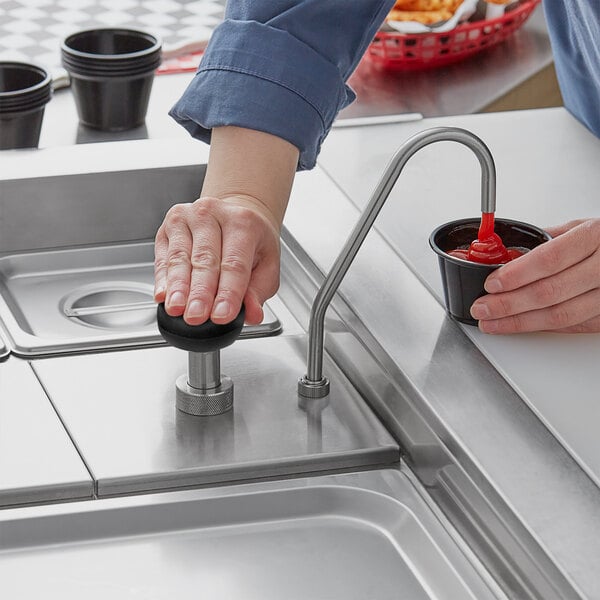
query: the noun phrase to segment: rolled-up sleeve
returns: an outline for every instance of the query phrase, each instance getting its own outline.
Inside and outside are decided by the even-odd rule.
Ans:
[[[328,132],[337,113],[354,99],[354,94],[345,83],[395,0],[240,0],[229,2],[225,20],[214,32],[195,77],[182,97],[169,113],[196,138],[209,142],[211,129],[218,126],[233,125],[267,132],[287,140],[300,150],[299,169],[309,169],[314,166],[321,144]]]

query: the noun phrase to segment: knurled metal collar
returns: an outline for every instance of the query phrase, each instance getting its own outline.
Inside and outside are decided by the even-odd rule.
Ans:
[[[322,398],[329,394],[330,386],[329,380],[325,377],[318,381],[311,381],[304,376],[298,380],[298,395],[311,399]]]
[[[196,416],[211,416],[221,414],[230,410],[233,406],[233,382],[228,376],[221,375],[221,385],[210,391],[202,391],[192,387],[188,383],[187,374],[180,376],[176,382],[176,405],[179,410],[185,413]]]

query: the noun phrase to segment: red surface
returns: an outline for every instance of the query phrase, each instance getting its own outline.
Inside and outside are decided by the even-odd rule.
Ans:
[[[184,55],[180,57],[167,60],[162,63],[157,71],[157,75],[166,74],[172,74],[196,71],[202,56],[202,52],[192,54]]]
[[[503,16],[496,19],[464,23],[449,32],[438,33],[408,34],[379,32],[369,46],[365,55],[365,59],[384,69],[401,71],[406,70],[419,70],[447,65],[474,55],[503,41],[524,24],[541,0],[524,0]],[[202,56],[201,52],[167,60],[159,68],[157,74],[170,74],[188,72],[194,72],[197,68]]]
[[[383,69],[402,71],[415,70],[438,67],[453,63],[474,55],[503,41],[524,24],[541,0],[523,0],[520,4],[500,17],[495,19],[466,22],[447,32],[433,33],[410,34],[379,32],[367,49],[366,58]]]

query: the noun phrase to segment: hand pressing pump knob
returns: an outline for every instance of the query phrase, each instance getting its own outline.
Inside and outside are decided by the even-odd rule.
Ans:
[[[221,414],[231,409],[233,405],[233,383],[230,378],[220,373],[220,350],[232,344],[238,337],[244,324],[245,312],[244,305],[234,321],[224,325],[218,325],[209,320],[203,324],[195,326],[188,325],[182,317],[172,317],[167,314],[163,304],[159,304],[157,310],[157,322],[160,333],[170,345],[188,351],[188,373],[180,376],[176,382],[176,406],[180,411],[197,416],[207,416]]]

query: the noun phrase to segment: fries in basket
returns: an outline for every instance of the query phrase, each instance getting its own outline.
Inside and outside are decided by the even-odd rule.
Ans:
[[[391,21],[414,21],[428,25],[439,22],[449,20],[461,4],[463,0],[396,0],[394,7],[387,16],[386,20]]]

